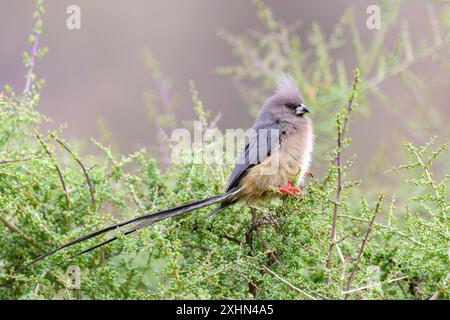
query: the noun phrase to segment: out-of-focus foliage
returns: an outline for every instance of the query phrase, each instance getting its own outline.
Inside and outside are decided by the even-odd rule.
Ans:
[[[428,33],[433,36],[413,44],[409,28],[410,23],[400,13],[403,3],[404,11],[408,4],[401,1],[380,1],[381,29],[372,31],[370,42],[363,41],[357,23],[366,20],[361,18],[361,12],[356,13],[353,7],[349,8],[335,26],[331,34],[327,35],[322,32],[320,25],[314,22],[310,28],[299,22],[287,25],[274,19],[270,9],[261,0],[254,0],[260,18],[266,28],[262,31],[252,32],[247,35],[235,35],[220,30],[219,35],[232,47],[233,53],[240,61],[235,65],[218,68],[219,74],[231,76],[249,105],[251,114],[256,115],[265,98],[272,93],[276,76],[282,72],[291,74],[295,77],[305,101],[314,108],[315,131],[319,142],[319,151],[330,150],[335,135],[332,114],[338,113],[352,85],[350,71],[357,68],[361,71],[362,80],[360,114],[367,116],[381,109],[389,115],[403,114],[408,111],[409,117],[402,117],[401,121],[406,121],[411,138],[415,138],[425,131],[429,137],[437,134],[447,137],[450,133],[443,116],[445,106],[435,106],[428,103],[433,96],[448,89],[449,22],[450,10],[448,4],[437,7],[430,1],[423,4],[424,18],[428,19],[430,25]],[[382,85],[396,77],[405,83],[403,87],[410,93],[411,99],[398,101],[397,96],[385,94]],[[442,73],[437,73],[432,80],[422,79],[414,67],[423,62],[428,62],[441,68]],[[353,56],[345,62],[342,53],[344,47],[353,49]],[[419,137],[418,142],[425,143],[429,138]],[[306,39],[299,36],[306,33]],[[442,13],[439,17],[437,11]]]
[[[402,164],[388,172],[398,187],[393,195],[370,183],[370,190],[365,190],[364,181],[350,181],[352,162],[343,158],[350,142],[352,117],[357,112],[370,113],[369,92],[384,98],[380,85],[387,77],[410,74],[410,66],[418,59],[432,58],[448,67],[448,62],[439,58],[438,49],[448,45],[448,37],[428,45],[425,51],[415,51],[402,31],[397,50],[386,51],[383,46],[387,30],[398,19],[398,2],[386,2],[382,8],[385,26],[366,47],[359,39],[351,9],[346,13],[331,36],[326,36],[315,23],[309,38],[312,50],[304,50],[295,32],[295,26],[287,27],[274,19],[271,10],[259,1],[255,1],[258,14],[267,28],[253,40],[223,33],[242,62],[238,65],[221,69],[239,81],[248,80],[253,84],[245,89],[252,113],[273,86],[273,76],[283,70],[294,75],[307,101],[320,111],[314,114],[318,137],[316,144],[325,165],[325,173],[310,180],[304,188],[305,194],[300,199],[285,198],[251,206],[237,205],[209,219],[204,219],[207,209],[159,223],[130,237],[123,237],[118,231],[119,240],[103,248],[68,261],[70,255],[88,247],[92,241],[58,253],[19,274],[14,272],[33,258],[61,244],[111,223],[220,193],[232,168],[222,164],[173,163],[163,174],[145,149],[125,156],[103,144],[92,140],[104,156],[95,157],[84,154],[76,141],[65,142],[58,132],[41,133],[38,125],[46,119],[36,111],[42,84],[33,73],[35,59],[43,53],[35,44],[42,29],[42,4],[38,0],[35,17],[37,28],[30,37],[33,49],[25,61],[29,76],[24,94],[17,94],[7,86],[0,96],[0,299],[181,299],[255,298],[260,299],[407,299],[450,298],[448,289],[449,253],[448,215],[450,208],[448,184],[449,155],[445,145],[441,146],[433,139],[419,147],[409,143],[397,152]],[[153,59],[148,55],[147,63],[160,90],[155,95],[147,95],[149,104],[162,103],[163,109],[149,106],[151,117],[166,131],[174,127],[176,119],[170,115],[175,99],[164,99],[169,88]],[[343,43],[344,27],[350,28],[357,59],[355,75],[349,78],[344,63],[332,60],[332,51]],[[192,85],[194,108],[205,129],[216,126],[201,103],[199,94]],[[436,16],[432,22],[445,29],[448,14],[442,14],[443,24]],[[443,139],[448,139],[448,131],[442,130]],[[425,94],[427,86],[419,91]]]

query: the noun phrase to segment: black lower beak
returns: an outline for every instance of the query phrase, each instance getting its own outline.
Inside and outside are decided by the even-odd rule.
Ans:
[[[309,113],[310,112],[308,108],[303,104],[302,104],[296,108],[296,114],[298,115],[302,115],[306,113]]]

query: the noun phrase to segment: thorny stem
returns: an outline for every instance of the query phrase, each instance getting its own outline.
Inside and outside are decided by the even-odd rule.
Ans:
[[[251,257],[253,256],[253,236],[254,232],[258,229],[259,225],[258,226],[258,221],[255,209],[251,208],[252,217],[251,222],[249,229],[246,233],[245,237],[245,241],[246,245],[250,248],[248,256]],[[252,296],[256,298],[258,286],[255,279],[251,279],[248,284],[249,292]]]
[[[245,234],[245,244],[250,248],[248,255],[249,259],[254,256],[253,252],[254,250],[253,243],[254,235],[256,235],[263,243],[264,248],[267,249],[264,254],[272,260],[283,269],[285,269],[284,265],[281,262],[278,258],[278,253],[275,251],[269,248],[269,245],[261,235],[260,230],[262,226],[268,225],[272,225],[277,231],[278,229],[277,221],[268,212],[268,217],[264,217],[258,218],[256,211],[259,209],[253,206],[250,206],[251,214],[252,212],[251,224]],[[251,278],[248,283],[249,292],[253,297],[257,298],[258,288],[258,283],[256,279]],[[222,233],[220,236],[229,240],[238,243],[240,246],[243,243],[237,239],[226,234]],[[272,271],[263,266],[267,271],[273,275],[275,275]]]
[[[40,135],[37,132],[36,136],[47,154],[53,161],[54,162],[54,166],[58,174],[59,178],[61,182],[65,197],[66,205],[66,207],[69,211],[70,207],[70,200],[68,190],[64,179],[63,174],[56,161],[52,154],[46,145],[42,140]]]
[[[96,201],[94,189],[88,173],[86,168],[79,158],[75,155],[69,147],[60,139],[56,138],[56,141],[71,155],[80,166],[82,169],[86,179],[87,183],[88,184],[92,202],[92,208],[95,213],[96,211]]]
[[[380,285],[381,284],[372,284],[374,285],[369,285],[355,289],[347,290],[349,291],[345,291],[341,294],[348,294],[358,292],[360,291],[372,289]],[[398,278],[389,280],[384,283],[386,284],[394,282],[397,282],[408,278],[408,276],[404,276]]]
[[[413,151],[419,163],[423,169],[427,178],[428,182],[434,191],[436,196],[436,199],[440,199],[441,197],[439,193],[438,188],[432,177],[427,165],[423,161],[417,150],[413,149]],[[449,237],[449,230],[447,220],[446,211],[447,213],[447,208],[443,207],[439,202],[439,205],[444,215],[444,222],[446,226],[446,232],[447,240]],[[434,293],[430,298],[430,300],[434,300],[438,298],[440,294],[441,290],[439,289],[434,292]],[[448,259],[450,263],[450,242],[447,242],[447,249]],[[446,281],[450,280],[450,272],[449,272],[446,277]]]
[[[388,230],[397,234],[403,237],[417,245],[424,247],[426,246],[426,245],[410,237],[403,232],[400,231],[392,227],[379,223],[374,222],[375,226]],[[338,217],[342,217],[347,219],[354,220],[362,222],[371,222],[368,220],[364,219],[347,215],[342,214],[338,214]]]
[[[277,274],[276,273],[265,266],[262,266],[263,269],[275,277],[279,280],[287,285],[292,289],[313,300],[317,300],[318,299],[309,294],[303,290],[295,286],[288,281]]]
[[[225,233],[221,233],[220,235],[219,233],[219,237],[224,238],[230,241],[237,243],[238,245],[242,245],[241,241],[238,239]]]
[[[358,267],[368,239],[371,232],[373,228],[374,222],[376,217],[380,211],[381,204],[383,200],[384,196],[383,194],[380,194],[378,201],[377,201],[373,216],[370,222],[364,238],[362,242],[355,262],[348,280],[345,292],[344,299],[347,300],[349,293],[350,295],[352,282],[355,275]]]
[[[148,214],[138,196],[132,183],[129,175],[126,175],[125,178],[126,182],[131,193],[131,198],[135,204],[142,215]]]
[[[356,93],[360,79],[359,76],[359,71],[357,68],[354,73],[355,74],[352,89],[352,93],[349,99],[346,109],[346,114],[344,118],[342,126],[339,124],[338,130],[337,141],[337,153],[334,161],[337,168],[337,179],[336,196],[333,202],[333,213],[332,224],[330,234],[330,244],[326,264],[326,271],[327,275],[326,284],[326,291],[328,296],[330,284],[331,286],[331,274],[330,276],[332,262],[331,261],[333,251],[336,244],[336,232],[337,218],[340,198],[343,187],[342,184],[342,156],[341,158],[342,150],[341,151],[342,145],[347,129],[351,111],[353,110],[354,101],[356,97]]]
[[[14,224],[5,219],[4,217],[0,215],[0,221],[11,231],[20,234],[25,241],[29,243],[33,246],[38,249],[42,249],[33,241],[33,239],[24,234],[22,230],[20,229]]]
[[[16,159],[12,160],[0,160],[0,164],[8,164],[20,162],[24,162],[38,159],[42,158],[42,156],[37,156],[39,157],[31,158]]]

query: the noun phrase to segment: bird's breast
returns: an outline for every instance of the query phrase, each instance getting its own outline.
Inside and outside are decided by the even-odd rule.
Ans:
[[[287,185],[287,183],[293,180],[300,174],[300,183],[301,183],[310,165],[313,142],[312,125],[310,119],[305,119],[304,123],[298,126],[292,125],[282,129],[282,138],[278,150],[274,152],[261,163],[251,168],[240,183],[244,197],[251,200],[263,196],[270,187],[279,187]]]

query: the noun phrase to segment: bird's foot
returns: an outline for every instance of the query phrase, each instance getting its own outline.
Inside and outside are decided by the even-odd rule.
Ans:
[[[278,188],[279,192],[283,193],[293,197],[297,197],[295,193],[298,193],[301,197],[303,194],[303,193],[301,189],[297,187],[293,187],[291,182],[288,182],[287,186]]]

